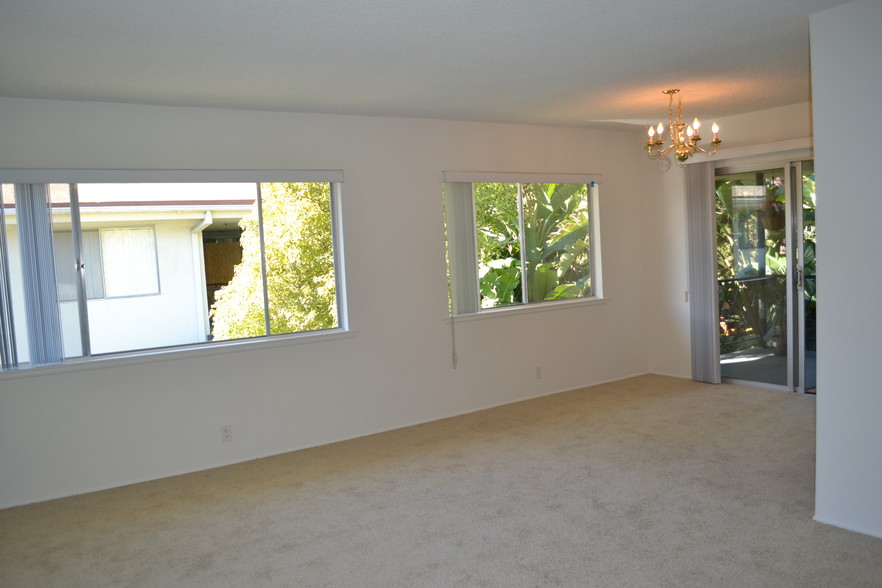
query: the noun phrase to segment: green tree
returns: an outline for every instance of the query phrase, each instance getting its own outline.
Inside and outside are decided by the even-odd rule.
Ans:
[[[333,328],[338,325],[330,203],[330,186],[325,183],[263,183],[261,191],[270,334],[280,334]],[[260,241],[256,202],[253,211],[240,221],[243,261],[235,268],[233,280],[217,292],[216,301],[211,310],[213,321],[213,340],[224,340],[266,335]]]

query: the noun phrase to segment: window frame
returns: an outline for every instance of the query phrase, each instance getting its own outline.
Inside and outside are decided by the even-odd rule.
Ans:
[[[600,229],[600,205],[599,186],[604,178],[599,174],[443,171],[440,176],[443,194],[449,294],[449,313],[457,317],[471,317],[498,313],[527,312],[563,305],[593,303],[603,299],[602,278],[602,263]],[[481,308],[480,280],[478,276],[478,250],[474,187],[478,183],[507,183],[520,185],[533,183],[582,184],[587,186],[589,223],[589,267],[591,287],[591,295],[568,299],[531,301],[486,308]],[[523,236],[523,212],[519,211],[519,220]],[[527,268],[521,267],[522,280]]]
[[[329,185],[331,212],[331,237],[333,244],[333,260],[337,314],[337,326],[327,329],[289,333],[269,334],[253,337],[215,341],[205,341],[175,345],[136,349],[93,355],[84,347],[83,355],[43,364],[9,364],[0,368],[0,378],[45,371],[67,370],[76,365],[80,369],[96,366],[177,358],[182,354],[197,356],[231,352],[244,346],[286,345],[338,338],[350,334],[344,259],[344,243],[342,227],[342,170],[140,170],[0,169],[0,181],[4,184],[97,184],[101,183],[124,184],[147,183],[253,183],[258,186],[263,183],[324,183]],[[58,306],[64,301],[56,300]],[[75,216],[80,216],[78,207]]]

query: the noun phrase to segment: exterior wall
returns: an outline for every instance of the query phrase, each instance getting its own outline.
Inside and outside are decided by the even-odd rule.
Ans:
[[[644,206],[654,184],[638,132],[365,117],[350,117],[89,103],[0,99],[0,168],[153,169],[343,169],[342,216],[350,334],[333,337],[322,336],[222,346],[218,348],[0,374],[0,506],[8,506],[212,467],[372,433],[536,396],[645,373],[649,367],[649,284],[645,277],[647,244],[642,233],[648,222]],[[571,304],[527,312],[506,312],[451,324],[448,319],[442,201],[439,173],[443,170],[600,173],[604,302]],[[220,425],[232,425],[233,443],[221,443]],[[459,362],[454,370],[451,359],[454,328]],[[114,142],[106,141],[106,129],[114,129]],[[47,133],[60,139],[46,143]]]
[[[154,223],[156,239],[160,294],[96,300],[88,301],[92,351],[96,354],[202,342],[207,340],[203,312],[197,312],[197,303],[205,304],[205,284],[201,267],[193,262],[199,260],[193,251],[197,246],[190,231],[194,224],[191,220]]]
[[[155,229],[160,289],[159,294],[127,297],[92,299],[88,300],[89,324],[91,336],[92,354],[98,354],[202,342],[207,340],[205,313],[201,310],[206,304],[204,276],[199,261],[199,243],[189,231],[196,223],[189,220],[151,222],[143,219],[135,223],[139,226],[149,226]],[[65,357],[76,357],[82,354],[76,302],[61,302],[61,312]],[[20,326],[16,331],[20,362],[28,362],[26,330],[23,297],[20,291],[15,298],[14,315],[15,324]],[[9,226],[8,239],[12,283],[21,284],[21,269],[18,248],[17,230]],[[88,223],[90,229],[100,228],[100,224]],[[111,223],[107,228],[118,227],[118,223]]]

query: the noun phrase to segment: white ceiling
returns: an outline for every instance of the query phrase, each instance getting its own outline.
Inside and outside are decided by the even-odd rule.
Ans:
[[[808,15],[846,0],[239,0],[0,0],[0,96],[204,106],[303,112],[398,116],[584,126],[604,122],[646,123],[666,114],[667,98],[659,92],[668,87],[681,87],[686,118],[700,113],[704,119],[810,101]]]

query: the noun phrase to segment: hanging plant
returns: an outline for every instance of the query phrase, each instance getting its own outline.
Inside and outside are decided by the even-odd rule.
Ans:
[[[766,201],[760,211],[760,219],[765,229],[769,231],[779,231],[784,229],[785,225],[785,203],[777,201]]]

